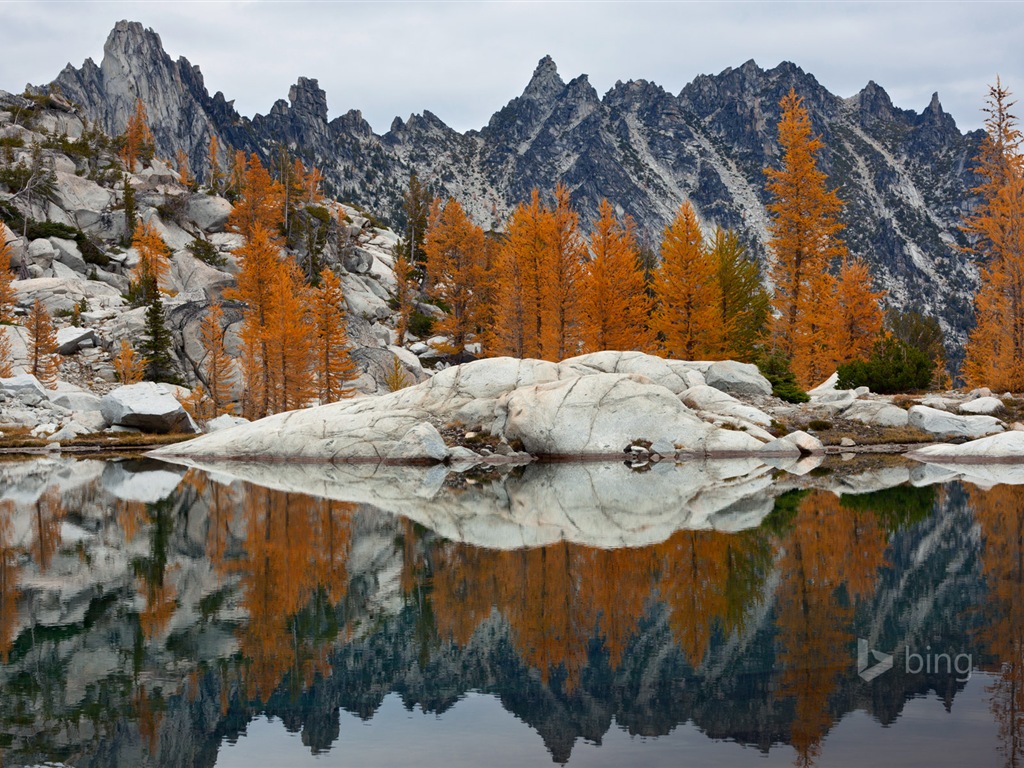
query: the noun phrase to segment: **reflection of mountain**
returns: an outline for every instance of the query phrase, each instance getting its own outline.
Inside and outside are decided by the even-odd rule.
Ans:
[[[884,723],[896,723],[907,697],[933,689],[951,702],[959,686],[947,676],[908,675],[898,666],[869,685],[857,678],[854,654],[857,636],[888,652],[907,644],[960,650],[980,642],[1006,660],[996,640],[1013,630],[1021,582],[1008,557],[1021,551],[1005,527],[1024,507],[1014,488],[1000,494],[903,486],[883,493],[840,498],[816,490],[781,495],[762,527],[737,533],[678,531],[660,543],[628,550],[594,549],[564,542],[527,550],[487,550],[449,541],[406,520],[367,509],[187,474],[172,495],[148,504],[138,500],[138,488],[154,488],[156,466],[52,463],[0,468],[7,504],[0,539],[0,641],[7,630],[9,663],[0,668],[0,737],[6,765],[73,759],[75,765],[213,765],[222,739],[238,737],[259,712],[279,717],[313,751],[329,749],[339,737],[339,707],[370,719],[390,692],[429,712],[444,712],[469,691],[493,692],[510,712],[538,731],[555,761],[565,762],[580,737],[599,743],[614,722],[634,734],[657,737],[690,720],[709,736],[767,748],[786,742],[811,761],[832,724],[852,709],[864,709]],[[31,524],[40,509],[58,522],[62,541],[40,546],[50,528]],[[1017,701],[1003,695],[993,715],[1009,723]],[[997,600],[986,606],[981,581],[983,562],[990,590],[998,580]]]

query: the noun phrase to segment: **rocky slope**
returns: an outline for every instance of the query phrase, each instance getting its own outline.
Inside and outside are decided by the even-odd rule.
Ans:
[[[146,307],[131,304],[128,279],[139,258],[126,237],[125,182],[108,136],[90,126],[70,103],[59,97],[31,99],[0,92],[0,236],[11,247],[16,324],[0,326],[13,344],[15,374],[21,374],[28,359],[28,336],[22,320],[37,299],[55,320],[61,362],[57,388],[48,391],[23,377],[0,382],[0,427],[28,428],[37,436],[55,433],[75,420],[89,432],[112,423],[100,418],[99,398],[117,386],[112,359],[122,338],[137,346],[145,329]],[[176,374],[184,386],[169,388],[170,393],[183,398],[201,380],[204,354],[199,329],[209,303],[234,284],[239,265],[232,251],[243,243],[241,236],[225,230],[232,203],[221,197],[187,188],[165,163],[154,159],[125,176],[133,194],[137,222],[152,224],[172,252],[163,307],[172,337]],[[419,357],[396,344],[391,300],[395,285],[391,248],[398,240],[392,231],[375,227],[365,215],[351,207],[326,202],[325,207],[299,216],[318,216],[326,231],[316,245],[315,259],[339,272],[346,297],[351,354],[363,371],[355,386],[363,392],[387,391],[385,379],[398,357],[409,384],[427,378]],[[225,339],[230,355],[237,357],[241,306],[225,302]],[[298,238],[290,251],[301,265],[310,259],[308,239]],[[440,314],[436,307],[420,305],[419,312]],[[429,356],[433,350],[421,343],[416,349]],[[242,386],[235,377],[236,396]]]
[[[119,22],[108,38],[101,64],[68,65],[49,86],[81,106],[82,113],[112,134],[122,132],[137,95],[146,102],[160,153],[171,158],[179,147],[189,154],[194,168],[206,168],[208,139],[266,156],[280,143],[321,169],[335,194],[381,212],[400,225],[400,197],[414,171],[438,194],[456,196],[483,226],[499,228],[506,215],[536,187],[545,192],[563,181],[584,218],[593,217],[602,196],[636,219],[649,241],[657,244],[661,229],[684,199],[691,199],[706,225],[740,228],[757,254],[764,258],[768,220],[762,168],[778,163],[776,132],[779,99],[792,87],[800,94],[825,142],[822,165],[846,202],[846,237],[852,251],[872,263],[878,283],[889,289],[891,306],[916,309],[940,318],[954,348],[971,323],[971,300],[977,279],[976,269],[956,249],[963,242],[958,226],[970,204],[971,166],[980,134],[963,134],[935,97],[920,113],[897,108],[880,86],[872,82],[848,99],[827,92],[811,74],[788,62],[766,71],[752,61],[714,76],[700,76],[675,95],[648,81],[619,82],[601,97],[583,74],[565,83],[551,58],[542,59],[525,89],[478,131],[458,133],[430,112],[395,120],[386,134],[377,136],[355,108],[328,121],[327,98],[315,79],[299,77],[287,100],[278,100],[267,115],[240,116],[223,94],[208,95],[198,67],[167,55],[157,34],[136,23]]]

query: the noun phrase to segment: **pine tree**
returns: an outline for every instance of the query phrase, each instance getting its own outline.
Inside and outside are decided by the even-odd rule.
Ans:
[[[1010,92],[998,81],[989,91],[985,136],[979,152],[977,173],[983,181],[974,191],[980,196],[981,202],[974,214],[965,221],[964,229],[972,239],[972,252],[981,262],[981,286],[975,300],[976,324],[970,335],[964,367],[965,378],[970,386],[985,386],[1012,391],[1024,391],[1024,226],[1024,156],[1021,152],[1022,137],[1015,117],[1010,111],[1016,102],[1010,101]]]
[[[37,378],[44,386],[51,388],[56,384],[58,375],[57,341],[56,334],[50,315],[38,298],[34,303],[26,323],[29,351],[29,372]]]
[[[234,363],[227,353],[224,342],[223,311],[220,301],[213,301],[201,325],[200,336],[205,355],[202,365],[211,410],[214,417],[233,411],[230,402],[231,388],[236,375]]]
[[[394,267],[394,272],[396,280],[395,299],[397,303],[397,317],[396,326],[397,344],[403,344],[408,330],[413,308],[413,299],[417,284],[413,278],[414,271],[411,264],[405,255],[405,250],[400,240],[393,251]]]
[[[130,180],[130,175],[126,172],[122,174],[123,196],[123,205],[125,221],[125,231],[123,243],[130,244],[134,238],[137,225],[137,213],[135,199],[135,192]]]
[[[346,385],[358,378],[359,370],[349,356],[345,302],[341,280],[332,270],[326,268],[320,273],[320,285],[312,294],[312,323],[315,336],[314,345],[316,381],[319,399],[322,404],[334,402],[340,399],[352,396],[355,392],[354,388]]]
[[[759,262],[747,257],[746,250],[738,235],[734,231],[717,228],[711,246],[712,257],[717,265],[717,277],[721,292],[721,314],[724,332],[724,357],[745,362],[753,362],[757,355],[757,347],[764,339],[770,314],[770,298],[762,283]]]
[[[689,201],[682,204],[673,221],[665,230],[661,248],[661,263],[655,274],[654,283],[657,305],[651,324],[652,330],[657,333],[662,350],[669,358],[687,360],[721,359],[723,340],[722,302],[716,261],[705,248],[699,222]]]
[[[139,259],[131,275],[131,285],[135,296],[143,303],[149,303],[155,294],[162,290],[166,293],[166,284],[170,269],[170,250],[153,225],[144,222],[137,230],[131,244],[136,249]]]
[[[427,295],[447,306],[447,314],[436,326],[436,331],[449,339],[440,351],[446,354],[461,354],[468,343],[475,338],[479,325],[485,261],[485,240],[483,231],[471,222],[458,202],[450,198],[443,204],[437,199],[432,206],[424,244],[428,278]]]
[[[127,339],[122,338],[119,343],[118,353],[111,361],[118,379],[123,385],[135,384],[142,381],[148,361],[138,356],[131,344]]]
[[[793,371],[805,386],[832,372],[836,353],[829,335],[830,321],[833,316],[834,282],[828,272],[831,263],[846,256],[846,249],[839,235],[844,226],[839,220],[842,204],[834,190],[826,189],[826,175],[817,166],[817,154],[823,146],[821,138],[812,136],[810,119],[795,91],[791,90],[780,102],[782,113],[778,127],[783,166],[779,169],[764,169],[768,179],[767,189],[774,201],[767,207],[772,215],[769,246],[774,256],[772,279],[774,285],[773,308],[777,316],[773,329],[773,341],[792,361]]]
[[[633,224],[631,220],[621,223],[616,219],[611,205],[603,198],[599,208],[599,218],[594,224],[589,243],[590,258],[582,284],[581,312],[583,319],[583,348],[585,352],[608,350],[648,350],[652,344],[652,336],[648,328],[651,300],[647,293],[643,269],[633,234]]]
[[[162,301],[159,292],[155,292],[147,303],[145,320],[144,337],[140,346],[145,354],[146,362],[146,378],[152,381],[164,381],[174,383],[178,378],[175,372],[172,354],[172,337],[166,326],[166,320]]]
[[[406,222],[404,236],[404,241],[410,250],[406,255],[413,267],[423,269],[426,263],[426,252],[424,246],[430,210],[431,197],[428,191],[421,183],[416,174],[412,173],[410,177],[408,188],[403,196],[403,211]]]
[[[137,98],[133,113],[129,118],[123,138],[123,144],[120,154],[121,159],[127,171],[133,174],[137,160],[152,159],[154,147],[154,138],[148,126],[146,110],[142,100]]]

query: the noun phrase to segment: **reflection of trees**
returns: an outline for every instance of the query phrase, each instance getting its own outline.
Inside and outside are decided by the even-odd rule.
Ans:
[[[244,557],[223,563],[227,571],[237,574],[249,620],[239,631],[239,647],[249,666],[243,684],[248,692],[264,702],[290,671],[293,685],[308,686],[316,673],[328,673],[326,642],[337,638],[338,630],[332,609],[346,595],[348,578],[346,564],[349,546],[351,504],[313,499],[307,496],[249,487],[241,503],[245,522]],[[215,533],[213,550],[219,549]]]
[[[992,694],[991,707],[998,724],[1002,750],[1008,766],[1019,766],[1024,758],[1024,487],[1000,485],[987,491],[971,488],[970,500],[982,530],[983,540],[982,568],[988,588],[987,615],[980,631],[980,643],[1001,662],[999,673],[989,690]]]
[[[670,613],[670,624],[675,638],[693,667],[698,667],[704,658],[716,627],[726,635],[743,630],[743,622],[751,607],[761,596],[761,588],[772,561],[771,541],[762,532],[754,530],[735,534],[728,534],[712,531],[680,531],[654,548],[660,565],[659,592]]]
[[[45,573],[50,566],[53,556],[61,544],[60,529],[61,523],[65,515],[65,510],[59,488],[53,487],[46,490],[36,501],[32,523],[34,536],[33,555],[41,572]]]
[[[19,574],[18,553],[13,549],[11,539],[13,528],[12,516],[14,512],[14,506],[11,501],[0,502],[0,662],[7,664],[14,639],[13,635],[17,622],[18,578]]]
[[[778,564],[781,580],[777,593],[778,665],[782,670],[778,696],[795,698],[795,718],[791,728],[791,743],[797,753],[797,765],[812,765],[819,752],[821,742],[831,723],[829,699],[836,692],[841,678],[850,669],[855,601],[872,594],[878,569],[884,564],[885,538],[876,516],[870,511],[842,509],[834,494],[815,491],[800,500],[792,527],[782,541],[783,554]]]
[[[703,658],[715,626],[728,633],[740,627],[744,613],[758,594],[772,557],[767,537],[756,531],[738,535],[709,532],[682,531],[662,544],[639,549],[597,550],[563,542],[539,548],[514,551],[489,551],[464,545],[439,544],[434,552],[432,604],[438,633],[460,645],[466,644],[481,622],[496,610],[509,621],[516,646],[524,663],[538,670],[545,683],[556,669],[564,673],[568,690],[575,688],[586,662],[591,639],[599,639],[607,652],[612,670],[618,667],[656,589],[670,610],[674,634],[695,666]]]

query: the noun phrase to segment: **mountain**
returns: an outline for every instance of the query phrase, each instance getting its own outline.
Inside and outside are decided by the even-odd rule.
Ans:
[[[584,221],[594,217],[602,196],[635,219],[646,241],[657,245],[661,231],[684,199],[691,200],[705,225],[740,228],[754,253],[765,261],[768,223],[763,168],[780,161],[776,135],[780,98],[792,88],[800,95],[826,145],[819,162],[845,202],[846,240],[853,254],[866,258],[894,308],[917,309],[940,319],[952,347],[961,345],[972,322],[972,302],[978,270],[958,249],[965,241],[958,227],[971,204],[972,166],[982,132],[962,133],[935,96],[921,113],[897,108],[881,86],[872,82],[847,99],[828,92],[811,74],[786,61],[767,71],[751,61],[716,75],[701,75],[675,95],[646,80],[619,82],[601,97],[583,74],[565,83],[550,56],[541,60],[522,94],[498,111],[482,129],[459,134],[430,112],[395,119],[387,133],[378,136],[355,109],[329,121],[326,95],[316,80],[303,77],[265,115],[243,118],[220,92],[210,97],[199,69],[183,58],[172,61],[155,32],[122,20],[108,37],[100,66],[88,59],[79,69],[69,64],[50,85],[81,106],[83,113],[113,135],[122,132],[137,96],[146,103],[159,154],[170,157],[183,148],[195,169],[206,169],[209,139],[268,158],[279,143],[322,171],[332,193],[376,211],[401,226],[400,198],[413,171],[437,194],[457,197],[481,226],[499,229],[507,214],[536,187],[546,194],[559,182],[566,184]]]

